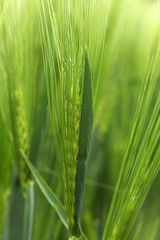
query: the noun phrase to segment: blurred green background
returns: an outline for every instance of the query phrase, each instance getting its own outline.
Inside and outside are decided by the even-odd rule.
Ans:
[[[100,79],[94,116],[94,129],[89,156],[82,214],[82,228],[90,240],[101,239],[107,215],[123,158],[131,132],[138,100],[138,96],[143,78],[147,69],[149,59],[154,53],[159,36],[160,28],[160,8],[158,1],[144,0],[139,1],[115,0],[113,1],[106,1],[108,5],[108,15],[103,58],[100,74]],[[31,1],[19,1],[21,6],[13,11],[16,0],[9,1],[1,0],[0,5],[0,53],[0,104],[1,108],[0,123],[0,239],[7,240],[23,240],[23,226],[24,204],[21,194],[20,185],[15,168],[11,146],[12,144],[7,117],[7,96],[5,85],[7,77],[23,76],[22,84],[26,95],[26,109],[33,108],[29,114],[31,130],[31,144],[30,159],[53,190],[63,202],[62,185],[52,137],[52,130],[50,122],[44,71],[38,21],[38,14],[36,8],[36,4]],[[160,240],[160,175],[159,173],[146,199],[128,239],[141,240]],[[35,208],[32,240],[54,240],[67,239],[67,233],[54,210],[50,206],[35,183]],[[26,90],[26,81],[30,81],[30,89]],[[28,92],[32,89],[31,96],[27,100]],[[14,29],[14,20],[19,22]],[[16,74],[18,68],[20,73]]]

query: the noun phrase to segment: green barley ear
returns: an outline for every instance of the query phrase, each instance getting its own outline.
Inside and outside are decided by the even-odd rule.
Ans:
[[[79,141],[80,121],[81,106],[80,95],[79,87],[77,84],[76,90],[75,105],[73,106],[74,101],[73,100],[73,92],[72,90],[70,98],[69,100],[65,99],[64,109],[65,123],[65,148],[66,156],[64,168],[65,168],[65,202],[66,210],[67,214],[68,224],[71,229],[74,227],[75,223],[75,195],[76,179],[77,165],[77,161],[79,145]]]
[[[72,85],[70,93],[65,95],[64,102],[64,138],[65,142],[64,155],[64,169],[65,175],[64,179],[65,183],[65,205],[66,209],[69,232],[71,239],[76,239],[76,237],[79,237],[81,229],[81,216],[85,178],[87,162],[88,151],[92,133],[93,117],[92,89],[92,83],[91,76],[90,67],[87,50],[86,51],[85,56],[84,73],[83,80],[82,93],[80,90],[79,81],[77,81],[76,85]]]
[[[52,125],[54,130],[53,132],[54,144],[56,152],[56,158],[59,164],[65,191],[65,202],[68,224],[68,230],[70,239],[79,238],[81,234],[81,217],[82,205],[89,145],[91,139],[93,119],[93,107],[98,86],[100,63],[103,50],[106,21],[106,12],[101,12],[101,6],[104,10],[107,6],[104,0],[98,1],[71,1],[61,0],[54,4],[49,0],[45,1],[41,0],[40,3],[41,4],[39,12],[43,51],[43,58],[45,66],[46,74],[48,97]],[[94,25],[99,23],[99,28],[94,28]],[[97,35],[100,39],[97,45]],[[105,22],[102,28],[102,22]],[[91,68],[92,70],[92,79],[91,76]],[[86,45],[88,50],[86,52]]]
[[[29,172],[21,156],[20,151],[23,151],[26,157],[29,157],[31,161],[37,157],[39,153],[41,145],[37,147],[41,140],[41,133],[42,129],[39,130],[39,143],[33,141],[38,127],[33,127],[36,118],[39,113],[40,88],[42,83],[42,74],[43,68],[41,68],[41,50],[39,41],[39,37],[37,25],[37,18],[36,1],[30,0],[24,3],[20,1],[4,1],[5,8],[3,16],[1,36],[3,40],[0,49],[0,70],[3,74],[0,80],[4,86],[4,90],[1,90],[0,98],[5,102],[6,107],[2,106],[5,117],[8,130],[12,140],[13,149],[15,156],[14,156],[23,193],[25,197],[26,183],[30,177],[29,176]],[[43,124],[43,119],[38,119],[39,125]],[[9,20],[11,24],[7,24]],[[33,143],[31,148],[31,142]],[[35,147],[36,144],[36,151]]]
[[[15,142],[15,159],[18,171],[20,181],[22,189],[23,196],[26,197],[26,191],[28,182],[30,179],[30,173],[28,168],[22,156],[21,155],[21,151],[23,152],[26,157],[28,157],[29,149],[29,140],[28,133],[26,116],[24,102],[22,89],[19,88],[16,92],[15,95],[15,117],[14,115],[15,121],[14,119],[15,124],[14,129],[15,127],[15,134],[14,138]]]
[[[138,214],[147,195],[160,169],[160,150],[159,146],[160,138],[160,118],[159,114],[160,110],[160,94],[158,89],[160,85],[159,81],[160,67],[160,45],[158,45],[155,55],[150,63],[146,76],[143,81],[139,97],[139,99],[133,127],[130,139],[126,150],[117,184],[113,197],[106,224],[103,235],[103,240],[126,240],[134,224]]]

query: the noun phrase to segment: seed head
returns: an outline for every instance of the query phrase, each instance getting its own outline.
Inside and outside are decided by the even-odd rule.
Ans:
[[[25,154],[26,158],[28,156],[29,144],[27,124],[25,112],[25,109],[23,97],[23,93],[21,89],[19,89],[15,94],[15,134],[14,138],[15,144],[15,156],[17,168],[21,185],[22,191],[24,197],[26,196],[26,192],[27,182],[29,179],[29,170],[23,159],[21,155],[21,151]]]
[[[68,221],[69,227],[71,228],[74,226],[75,222],[75,196],[76,178],[76,174],[77,162],[79,143],[79,133],[80,125],[81,107],[80,98],[79,87],[77,84],[75,95],[76,93],[75,100],[73,99],[74,95],[73,92],[73,88],[71,88],[71,91],[70,98],[65,100],[64,107],[64,113],[65,135],[65,150],[66,154],[65,165],[65,180],[66,182],[65,187],[66,185],[65,194],[66,194],[65,198],[65,202]],[[72,239],[72,240],[77,238],[74,237],[70,238]]]

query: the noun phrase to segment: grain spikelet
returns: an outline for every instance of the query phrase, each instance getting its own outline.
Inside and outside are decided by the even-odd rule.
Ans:
[[[17,90],[19,91],[16,91],[15,98],[15,119],[16,127],[15,125],[16,138],[15,140],[17,145],[16,154],[16,162],[19,176],[22,189],[23,196],[25,197],[26,195],[26,191],[27,183],[29,179],[29,170],[24,161],[21,155],[21,150],[27,157],[28,155],[29,146],[28,139],[28,134],[26,118],[25,111],[23,96],[23,93],[21,89]]]

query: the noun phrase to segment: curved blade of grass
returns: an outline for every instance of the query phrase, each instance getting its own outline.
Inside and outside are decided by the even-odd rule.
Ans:
[[[80,240],[88,240],[88,239],[84,233],[83,232],[82,230],[81,232],[81,236]]]
[[[22,239],[27,240],[31,240],[32,238],[32,231],[33,223],[34,207],[34,186],[33,182],[30,182],[28,185],[26,201],[25,202],[25,213],[24,218],[25,216],[24,223],[24,238]]]
[[[78,225],[79,229],[80,227],[80,221],[82,206],[83,196],[85,181],[87,162],[88,151],[92,133],[93,117],[93,113],[92,92],[92,87],[91,74],[89,61],[87,52],[86,50],[85,61],[84,78],[83,87],[83,91],[82,108],[81,112],[80,131],[79,143],[78,162],[77,166],[76,185],[76,221]]]
[[[35,180],[42,192],[46,198],[47,200],[50,204],[56,211],[62,222],[67,229],[68,229],[67,219],[66,215],[65,210],[62,204],[59,200],[58,198],[53,192],[42,177],[41,176],[30,161],[24,156],[23,152],[21,152],[25,161],[29,168]]]

